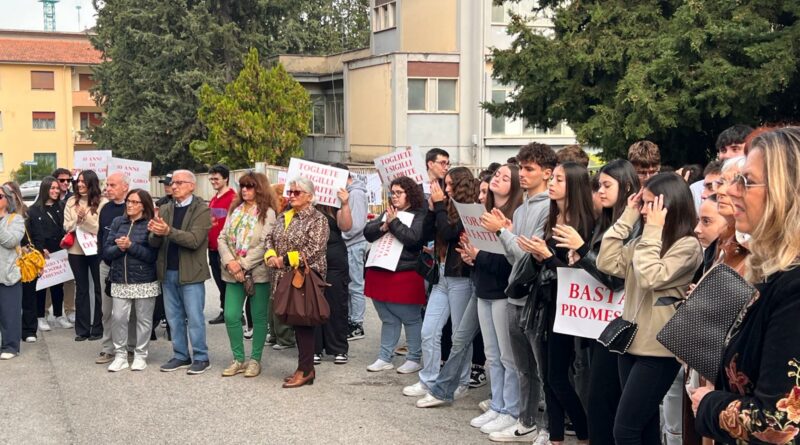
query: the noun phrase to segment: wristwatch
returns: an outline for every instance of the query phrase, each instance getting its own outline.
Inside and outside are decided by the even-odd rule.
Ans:
[[[503,232],[505,229],[506,228],[502,227],[496,231],[496,236],[500,237]]]

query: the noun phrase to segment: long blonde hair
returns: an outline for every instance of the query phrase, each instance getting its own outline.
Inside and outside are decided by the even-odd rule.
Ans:
[[[748,256],[746,277],[753,282],[760,282],[776,272],[788,270],[800,264],[800,127],[785,127],[761,134],[753,139],[750,152],[760,149],[764,157],[766,192],[766,200],[764,214],[751,234],[750,250],[752,254]]]

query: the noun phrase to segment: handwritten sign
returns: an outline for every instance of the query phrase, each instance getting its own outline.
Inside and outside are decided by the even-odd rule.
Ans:
[[[337,168],[304,160],[296,158],[291,158],[287,173],[287,177],[289,181],[299,176],[311,180],[314,185],[317,202],[321,204],[337,208],[341,207],[341,203],[337,195],[339,189],[346,187],[349,174],[347,170]],[[288,193],[289,187],[285,187],[284,196],[288,198]]]
[[[150,191],[150,182],[151,162],[132,160],[110,157],[107,170],[108,174],[119,172],[123,173],[128,179],[130,189],[134,189],[138,188]]]
[[[398,240],[389,232],[388,232],[371,245],[368,257],[365,267],[377,267],[395,272],[403,250],[403,244]],[[413,220],[414,214],[407,212],[398,212],[397,217],[404,225],[410,227]]]
[[[49,258],[45,260],[45,265],[40,276],[37,281],[36,288],[37,291],[45,289],[74,279],[73,274],[68,262],[68,252],[65,250],[60,250],[50,254]]]
[[[383,184],[388,187],[391,182],[398,177],[407,176],[419,184],[428,185],[427,177],[427,172],[423,157],[418,151],[407,148],[401,148],[389,154],[375,158],[374,163],[377,169]]]
[[[351,173],[351,176],[366,185],[369,204],[374,205],[383,205],[383,188],[379,173],[363,174]]]
[[[98,240],[96,235],[85,231],[79,227],[76,230],[76,239],[83,251],[86,256],[96,255],[98,252]]]
[[[583,269],[567,268],[558,268],[557,304],[554,331],[564,334],[596,339],[609,323],[623,314],[624,292],[616,292],[602,284]]]
[[[486,212],[485,207],[481,204],[462,204],[454,201],[454,203],[458,212],[466,234],[469,239],[471,244],[480,250],[497,254],[505,254],[505,250],[496,234],[488,231],[483,228],[480,223],[480,217]]]
[[[74,156],[74,168],[77,170],[93,170],[97,175],[100,180],[106,179],[109,161],[112,156],[112,151],[108,150],[93,150],[91,151],[75,151]]]
[[[277,183],[280,184],[285,184],[287,180],[287,171],[280,170],[277,175],[278,179]]]

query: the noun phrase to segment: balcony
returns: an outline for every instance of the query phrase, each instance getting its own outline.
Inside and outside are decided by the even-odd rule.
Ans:
[[[91,97],[89,91],[84,90],[82,91],[72,91],[72,107],[75,108],[79,107],[86,108],[92,108],[99,109],[98,105],[94,101]]]
[[[90,146],[94,146],[94,142],[90,139],[85,131],[76,131],[74,135],[74,145]]]

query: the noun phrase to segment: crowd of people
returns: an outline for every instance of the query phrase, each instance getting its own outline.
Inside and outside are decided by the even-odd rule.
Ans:
[[[417,399],[418,409],[449,405],[486,380],[481,374],[485,362],[492,394],[469,424],[495,442],[562,444],[569,433],[580,443],[607,444],[793,443],[800,431],[800,254],[800,127],[758,128],[736,125],[718,135],[717,158],[704,168],[688,165],[676,171],[662,164],[658,145],[644,140],[629,146],[628,159],[612,160],[590,175],[588,155],[577,145],[555,151],[543,143],[529,143],[505,164],[493,164],[475,176],[468,167],[451,167],[448,152],[434,147],[426,155],[429,189],[404,176],[387,183],[389,199],[384,211],[370,220],[366,189],[353,175],[338,193],[340,208],[316,204],[314,183],[300,176],[275,186],[261,173],[249,172],[238,178],[238,192],[230,186],[230,171],[220,164],[208,171],[215,194],[209,204],[195,194],[196,176],[188,170],[175,170],[162,181],[169,193],[156,203],[145,189],[130,189],[124,174],[110,171],[102,191],[97,174],[87,169],[74,176],[62,168],[43,180],[37,201],[27,208],[14,182],[3,184],[0,199],[0,327],[3,361],[19,355],[21,341],[36,342],[38,331],[71,327],[63,284],[36,292],[36,279],[23,283],[17,261],[21,247],[29,244],[48,256],[65,248],[74,277],[75,341],[102,340],[96,363],[108,365],[108,371],[144,370],[154,328],[166,319],[174,354],[159,370],[202,374],[210,368],[205,315],[205,281],[213,277],[220,294],[220,314],[207,323],[226,325],[232,360],[221,376],[259,376],[265,344],[277,349],[297,348],[298,369],[283,379],[284,389],[314,384],[316,365],[329,355],[336,364],[348,364],[348,341],[364,338],[365,301],[371,299],[381,324],[374,360],[365,371],[416,374],[419,380],[397,392]],[[758,288],[728,332],[717,381],[685,386],[690,370],[655,338],[702,276],[719,263],[729,266]],[[556,331],[559,268],[581,268],[612,291],[625,292],[621,318],[639,327],[621,355],[594,340]],[[323,278],[330,315],[324,325],[287,324],[272,304],[284,289],[278,285],[288,274],[310,269]],[[456,204],[483,204],[482,228],[498,237],[505,254],[480,251],[466,234]],[[390,235],[403,246],[395,269],[365,266],[369,246]],[[84,239],[96,237],[96,251]],[[406,356],[395,369],[395,356]],[[251,339],[249,356],[243,339]]]

